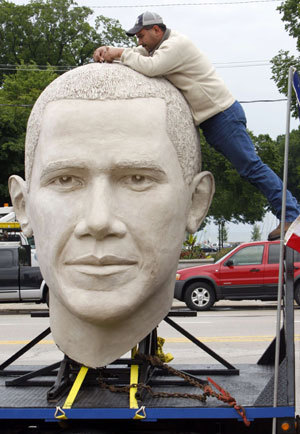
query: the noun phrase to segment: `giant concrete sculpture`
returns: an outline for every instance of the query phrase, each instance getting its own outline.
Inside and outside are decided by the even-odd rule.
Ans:
[[[164,79],[150,79],[120,64],[91,64],[67,72],[49,85],[36,102],[28,123],[25,155],[26,181],[16,175],[9,179],[10,193],[17,216],[25,235],[34,234],[40,266],[44,277],[50,289],[50,322],[53,337],[59,348],[72,359],[89,367],[101,367],[120,357],[146,336],[167,315],[172,302],[176,269],[185,231],[195,232],[205,216],[213,195],[213,178],[209,172],[200,172],[200,154],[199,139],[187,103],[178,90]]]

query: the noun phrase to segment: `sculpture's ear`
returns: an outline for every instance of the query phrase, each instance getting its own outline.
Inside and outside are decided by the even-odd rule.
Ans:
[[[28,217],[26,213],[26,204],[27,194],[26,183],[20,176],[14,175],[9,178],[8,185],[10,194],[14,210],[14,211],[24,233],[26,237],[31,237],[33,234],[32,228],[31,228]]]
[[[194,233],[198,230],[200,225],[206,216],[212,200],[215,189],[214,179],[212,173],[205,171],[201,172],[195,176],[191,184],[191,191],[192,193],[191,204],[188,216],[186,230],[190,233]]]

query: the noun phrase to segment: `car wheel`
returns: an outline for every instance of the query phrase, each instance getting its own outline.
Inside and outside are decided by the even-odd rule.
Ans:
[[[297,304],[300,305],[300,283],[298,283],[295,288],[294,293],[294,298]]]
[[[195,282],[188,287],[185,293],[184,300],[186,304],[191,310],[202,311],[209,310],[212,305],[214,304],[215,300],[215,294],[213,289],[208,283],[200,282]]]

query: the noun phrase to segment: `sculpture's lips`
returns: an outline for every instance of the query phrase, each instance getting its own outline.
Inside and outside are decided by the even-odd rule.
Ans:
[[[65,265],[69,266],[76,272],[89,278],[110,278],[121,273],[127,273],[130,271],[134,270],[138,262],[137,258],[125,258],[125,257],[112,254],[104,255],[100,257],[96,256],[92,254],[88,254],[80,257],[68,259],[65,261]]]
[[[81,265],[100,266],[121,265],[119,266],[126,265],[133,265],[137,263],[137,259],[132,258],[132,259],[119,256],[111,254],[99,257],[94,255],[88,254],[89,255],[84,255],[80,257],[72,259],[65,261],[65,265]]]

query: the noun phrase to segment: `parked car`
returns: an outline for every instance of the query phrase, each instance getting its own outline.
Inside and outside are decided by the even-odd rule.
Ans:
[[[217,247],[211,246],[207,244],[200,244],[200,248],[203,252],[208,253],[216,253],[218,251]]]
[[[39,266],[32,266],[32,258],[30,245],[20,246],[19,243],[9,242],[10,243],[0,245],[0,302],[24,302],[29,301],[44,302],[48,302],[48,287],[44,281]]]
[[[223,299],[232,300],[276,300],[277,296],[279,265],[279,253],[280,245],[279,241],[270,242],[266,241],[244,243],[232,250],[214,264],[204,265],[178,270],[176,276],[175,292],[174,294],[175,298],[186,303],[189,308],[193,310],[202,311],[209,310],[215,302]],[[296,302],[300,305],[300,254],[295,251],[294,258],[294,297]]]

